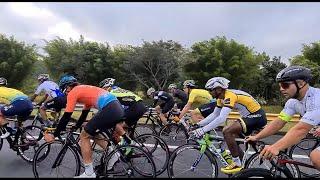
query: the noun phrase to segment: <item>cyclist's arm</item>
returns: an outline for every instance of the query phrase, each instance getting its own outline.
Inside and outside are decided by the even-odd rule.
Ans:
[[[67,125],[70,120],[71,116],[73,112],[65,112],[60,120],[54,133],[53,132],[54,137],[55,137],[59,136],[61,131],[65,129]]]
[[[81,126],[86,119],[88,115],[88,114],[90,111],[90,109],[83,109],[81,114],[76,124],[76,126],[77,130],[80,126],[81,128]]]
[[[203,131],[206,132],[210,131],[215,128],[219,126],[221,123],[225,122],[229,114],[232,110],[232,108],[228,107],[223,107],[220,112],[219,116],[212,121],[207,125],[203,127]]]
[[[261,131],[256,135],[254,136],[258,139],[256,140],[259,140],[272,135],[278,132],[284,127],[287,122],[282,120],[279,118],[278,118],[274,120],[270,123]]]
[[[301,121],[298,123],[287,132],[286,135],[279,140],[275,143],[276,144],[271,145],[279,150],[283,150],[287,148],[292,146],[292,145],[296,144],[308,134],[308,132],[312,129],[313,125]]]
[[[220,113],[222,108],[220,107],[218,107],[216,106],[213,112],[214,113],[212,113],[204,119],[202,120],[198,123],[197,124],[201,126],[204,126],[208,124],[212,121],[219,116]]]
[[[188,102],[184,107],[180,113],[179,118],[180,119],[187,113],[190,108],[191,110],[192,104],[191,102]]]
[[[34,95],[30,96],[30,100],[33,102],[36,97],[39,95],[36,94],[32,94]]]

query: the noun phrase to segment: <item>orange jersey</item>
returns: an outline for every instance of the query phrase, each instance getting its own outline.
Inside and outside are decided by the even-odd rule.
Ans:
[[[99,104],[99,98],[102,96],[108,96],[112,94],[101,88],[89,85],[79,85],[75,87],[68,93],[67,98],[67,104],[65,110],[65,112],[73,112],[75,107],[77,103],[84,104],[84,109],[87,110],[93,107],[97,109],[101,109],[101,104]]]

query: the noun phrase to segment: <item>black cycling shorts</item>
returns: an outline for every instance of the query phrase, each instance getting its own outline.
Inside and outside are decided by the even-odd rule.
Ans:
[[[1,106],[0,110],[3,115],[6,116],[13,116],[17,115],[19,120],[26,120],[29,116],[33,110],[33,106],[31,101],[28,99],[21,98],[14,101],[11,104],[7,105]]]
[[[207,104],[202,105],[199,107],[198,108],[201,114],[204,118],[208,116],[212,113],[213,113],[214,110],[216,106],[216,102],[215,101]]]
[[[240,118],[239,121],[242,127],[243,131],[243,133],[247,136],[251,134],[254,130],[259,130],[263,128],[267,123],[267,120],[266,115],[263,109],[261,109],[256,112],[251,114],[244,118]]]
[[[147,110],[147,109],[144,104],[140,101],[137,102],[132,104],[129,108],[125,110],[125,121],[128,126],[132,126],[136,124],[138,120],[142,117]]]
[[[161,104],[160,105],[162,114],[164,114],[170,111],[174,106],[175,102],[172,100],[170,100]]]
[[[60,97],[56,97],[50,100],[44,104],[44,107],[47,109],[53,109],[57,112],[58,112],[62,111],[60,110],[66,107],[67,99],[67,97],[66,96],[62,96]]]
[[[118,123],[122,121],[122,119],[124,116],[124,111],[119,101],[117,100],[111,102],[107,105],[101,110],[97,112],[93,118],[86,124],[84,128],[86,132],[92,136],[96,135],[96,130],[105,131],[113,127]]]

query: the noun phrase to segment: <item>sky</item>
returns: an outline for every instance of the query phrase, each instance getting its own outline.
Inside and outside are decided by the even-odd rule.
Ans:
[[[78,40],[81,34],[89,41],[106,42],[113,46],[119,44],[141,45],[143,41],[173,40],[178,42],[189,49],[194,43],[211,39],[217,36],[225,36],[228,40],[232,39],[253,49],[259,53],[266,52],[270,57],[281,56],[283,61],[288,64],[288,58],[301,54],[302,44],[308,44],[320,40],[320,2],[196,2],[117,2],[43,2],[0,2],[0,33],[9,36],[13,36],[18,40],[37,45],[40,53],[44,43],[43,39],[50,40],[58,36],[62,38]]]

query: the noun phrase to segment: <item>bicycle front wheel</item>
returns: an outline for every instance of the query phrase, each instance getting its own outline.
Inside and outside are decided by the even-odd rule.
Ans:
[[[125,178],[123,177],[135,178],[139,177],[146,178],[156,178],[156,168],[154,162],[148,153],[140,147],[129,145],[125,145],[123,146],[119,146],[104,158],[106,172],[101,176],[110,177],[120,177]]]
[[[171,178],[198,178],[202,177],[207,178],[214,178],[218,176],[218,167],[217,162],[211,152],[207,149],[204,153],[200,152],[200,146],[193,144],[187,144],[177,148],[173,151],[169,160],[168,167],[168,176]]]
[[[186,130],[183,125],[179,125],[174,123],[170,123],[160,129],[159,136],[165,141],[168,146],[179,146],[183,145],[187,143],[188,135],[187,131]]]
[[[65,146],[64,143],[58,140],[56,140],[50,143],[45,143],[40,146],[36,153],[34,157],[33,166],[33,173],[36,178],[48,177],[55,178],[61,178],[78,176],[80,173],[80,160],[79,155],[76,149],[72,146]]]
[[[291,148],[290,147],[289,156],[294,160],[308,164],[312,164],[311,160],[310,159],[310,155],[311,151],[315,149],[318,145],[319,143],[317,138],[313,137],[308,137],[303,139],[298,143]],[[314,169],[302,166],[299,166],[300,171],[302,175],[306,177],[315,178],[320,177],[320,172],[316,169]]]

